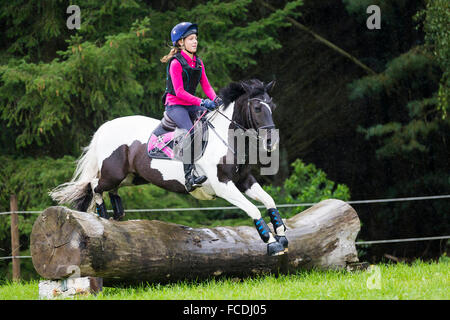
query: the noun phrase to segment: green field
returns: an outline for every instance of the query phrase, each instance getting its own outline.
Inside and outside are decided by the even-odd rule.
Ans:
[[[213,279],[208,281],[194,282],[182,282],[166,285],[149,284],[136,287],[120,288],[105,287],[103,291],[96,296],[76,297],[80,299],[89,299],[138,300],[143,299],[152,300],[191,299],[198,300],[209,299],[214,300],[255,299],[304,299],[313,300],[336,299],[349,299],[353,300],[364,299],[431,299],[448,300],[450,296],[450,264],[447,257],[438,263],[417,261],[409,265],[405,264],[380,264],[366,271],[349,272],[345,271],[307,271],[277,277],[271,275],[245,279]],[[0,286],[0,299],[13,300],[25,299],[30,300],[38,299],[38,281],[20,283],[7,282]]]

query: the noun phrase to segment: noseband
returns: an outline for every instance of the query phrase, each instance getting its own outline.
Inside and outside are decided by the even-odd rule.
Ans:
[[[257,98],[250,98],[252,99],[248,99],[247,104],[249,117],[248,118],[250,126],[254,128],[256,127],[256,123],[253,121],[252,112],[250,109],[250,101],[253,100],[257,100],[261,104],[268,108],[271,114],[272,114],[272,111],[269,105],[269,104],[272,100],[272,98],[269,99],[269,100]],[[274,129],[275,127],[275,125],[268,125],[266,126],[262,126],[257,128],[256,131],[259,131],[259,129]],[[259,138],[259,133],[258,136]]]

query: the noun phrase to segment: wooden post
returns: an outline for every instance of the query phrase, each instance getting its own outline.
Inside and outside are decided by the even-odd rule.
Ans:
[[[13,281],[20,281],[20,259],[14,257],[19,256],[19,252],[20,245],[19,241],[18,218],[18,213],[17,215],[18,208],[17,199],[16,195],[11,195],[10,200],[11,221],[11,239],[12,257],[13,255],[12,262],[12,277]]]

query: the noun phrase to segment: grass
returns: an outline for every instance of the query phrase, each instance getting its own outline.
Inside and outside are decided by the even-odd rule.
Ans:
[[[349,272],[345,271],[305,271],[294,274],[276,277],[271,275],[249,278],[242,281],[235,279],[215,279],[199,282],[181,282],[167,285],[151,284],[134,287],[122,288],[105,287],[101,293],[96,296],[78,297],[76,299],[113,300],[183,300],[187,299],[200,300],[232,300],[283,299],[296,300],[300,299],[317,300],[344,300],[348,299],[353,300],[365,299],[376,300],[382,299],[431,300],[450,300],[450,276],[448,259],[437,263],[423,262],[419,260],[410,265],[404,264],[380,264],[366,271]],[[18,283],[8,282],[0,286],[0,299],[9,300],[31,300],[38,299],[38,281]]]

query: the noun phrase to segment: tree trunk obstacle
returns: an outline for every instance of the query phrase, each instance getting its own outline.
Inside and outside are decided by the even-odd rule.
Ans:
[[[287,228],[286,235],[289,241],[289,251],[285,255],[273,257],[267,256],[266,244],[262,242],[255,228],[247,226],[232,227],[192,228],[186,226],[153,220],[131,220],[121,222],[100,218],[92,214],[76,211],[60,206],[49,207],[39,215],[33,227],[31,237],[31,254],[34,267],[41,276],[48,279],[62,279],[70,277],[101,277],[104,284],[130,284],[144,282],[154,282],[163,283],[188,279],[203,279],[216,276],[243,277],[260,274],[294,272],[301,269],[341,269],[358,262],[355,240],[360,228],[360,221],[356,212],[351,206],[340,200],[331,199],[323,201],[285,221]]]

